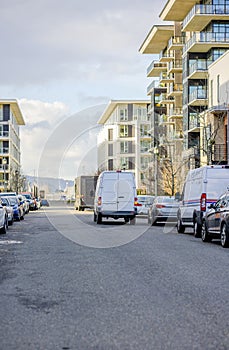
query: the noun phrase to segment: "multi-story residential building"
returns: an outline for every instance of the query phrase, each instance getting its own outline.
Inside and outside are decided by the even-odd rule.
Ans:
[[[229,50],[208,67],[208,88],[209,94],[208,109],[200,116],[201,130],[200,138],[202,147],[200,148],[201,160],[202,165],[207,164],[229,164],[229,155],[228,138],[229,132],[228,128],[229,108],[229,74],[225,74],[225,67],[229,67]]]
[[[18,177],[20,174],[20,145],[19,126],[23,125],[25,124],[24,119],[17,100],[0,99],[0,191],[4,191],[8,190],[12,188],[12,182],[18,181]]]
[[[134,172],[136,180],[137,189],[143,193],[145,192],[149,193],[151,184],[148,175],[147,170],[152,157],[151,153],[149,151],[151,148],[151,138],[150,134],[151,124],[150,118],[148,114],[149,101],[135,100],[111,100],[97,123],[104,125],[98,136],[98,167],[99,171],[108,170],[128,170]]]
[[[179,135],[183,138],[181,142],[174,140],[173,146],[174,152],[171,157],[177,157],[181,159],[184,165],[183,170],[183,176],[189,168],[198,167],[202,163],[200,158],[203,153],[201,150],[204,146],[201,136],[200,127],[205,124],[201,120],[205,115],[204,111],[208,110],[209,105],[208,82],[209,66],[228,50],[229,46],[229,0],[204,0],[200,1],[192,0],[187,1],[179,0],[168,0],[159,17],[164,21],[174,22],[174,25],[154,26],[140,48],[140,53],[157,54],[159,58],[158,62],[153,62],[148,69],[148,76],[156,76],[159,82],[165,82],[167,89],[166,94],[162,96],[161,103],[167,104],[167,112],[163,119],[167,124],[163,137],[169,140],[170,138],[169,134],[172,130],[176,140]],[[159,146],[161,145],[165,146],[165,140],[162,138],[159,142]],[[176,114],[171,116],[171,111],[176,110]],[[181,149],[180,144],[184,150],[179,154]],[[161,80],[164,76],[168,80]]]

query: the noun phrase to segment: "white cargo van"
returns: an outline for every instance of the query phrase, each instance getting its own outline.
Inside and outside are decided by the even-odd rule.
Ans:
[[[177,214],[177,229],[178,233],[184,233],[186,227],[193,227],[195,237],[200,237],[201,235],[202,220],[210,204],[216,202],[218,198],[227,188],[229,184],[229,166],[223,165],[205,166],[195,169],[189,171],[184,186],[180,204]]]
[[[100,174],[97,183],[95,195],[94,210],[94,220],[98,224],[102,223],[102,218],[113,218],[115,219],[124,218],[125,222],[130,221],[131,224],[135,224],[135,218],[137,211],[137,201],[135,180],[133,172],[121,171],[105,171]]]

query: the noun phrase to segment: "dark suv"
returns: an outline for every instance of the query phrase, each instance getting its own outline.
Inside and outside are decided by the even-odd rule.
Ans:
[[[217,202],[210,205],[209,210],[206,214],[202,227],[201,237],[203,242],[209,242],[213,239],[220,239],[222,247],[229,247],[229,191],[220,197]]]

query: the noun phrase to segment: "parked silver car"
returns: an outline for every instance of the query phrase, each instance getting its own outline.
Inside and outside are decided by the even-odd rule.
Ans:
[[[8,219],[8,224],[11,225],[13,224],[14,218],[14,214],[13,209],[10,203],[8,198],[3,196],[0,197],[0,202],[3,207],[5,207],[7,213]]]
[[[154,200],[153,204],[150,207],[148,211],[148,222],[151,226],[159,222],[163,223],[168,222],[176,222],[177,220],[177,212],[179,205],[178,201],[174,197],[166,196],[157,196]]]
[[[140,195],[138,196],[137,197],[137,214],[140,215],[146,215],[148,214],[148,210],[150,206],[151,204],[152,206],[155,196],[147,195]]]

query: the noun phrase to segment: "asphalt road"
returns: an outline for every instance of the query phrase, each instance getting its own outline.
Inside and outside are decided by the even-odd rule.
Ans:
[[[30,350],[81,349],[107,350],[112,349],[173,349],[223,349],[229,349],[229,249],[223,249],[218,242],[204,244],[190,234],[178,235],[174,227],[166,226],[148,227],[146,219],[138,219],[136,226],[110,221],[105,223],[98,228],[94,222],[92,213],[79,213],[61,204],[57,207],[53,207],[29,213],[22,222],[17,222],[9,229],[7,235],[0,235],[0,349]],[[122,242],[120,233],[126,238]],[[99,241],[94,240],[99,235]]]

